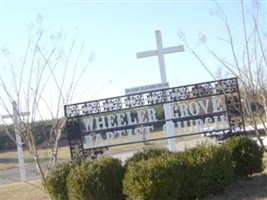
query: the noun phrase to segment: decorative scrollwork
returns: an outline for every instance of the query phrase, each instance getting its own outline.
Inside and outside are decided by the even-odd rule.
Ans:
[[[151,92],[147,95],[147,99],[148,105],[158,104],[160,103],[164,103],[166,98],[166,95],[165,95],[164,91],[154,91],[156,92]]]
[[[70,105],[66,107],[65,111],[65,115],[68,117],[73,117],[78,116],[80,112],[79,111],[78,105]]]
[[[227,94],[226,97],[226,101],[228,116],[230,123],[230,128],[232,133],[236,134],[244,132],[244,120],[243,118],[241,104],[240,97],[237,93],[236,95],[231,94]]]
[[[138,94],[139,95],[134,95],[126,97],[124,100],[125,100],[125,104],[126,108],[130,108],[139,107],[143,105],[144,105],[145,101],[144,103],[144,99],[142,95]]]
[[[108,149],[107,147],[103,147],[105,148],[90,149],[88,149],[84,150],[84,158],[90,158],[94,160],[94,159],[98,159],[97,158],[102,156]]]
[[[237,133],[244,132],[244,130],[242,118],[232,118],[230,122],[231,132],[233,133]]]
[[[184,100],[188,98],[189,96],[188,88],[186,87],[183,87],[179,88],[174,88],[168,91],[168,96],[170,100],[175,101],[180,100]]]
[[[240,100],[239,96],[237,96],[227,95],[226,98],[227,109],[230,116],[230,117],[234,117],[242,115]]]
[[[115,98],[111,99],[108,99],[103,102],[103,107],[104,111],[113,111],[120,110],[122,107],[122,103],[120,98]]]
[[[236,78],[231,78],[222,80],[203,83],[185,86],[181,86],[172,88],[167,88],[165,89],[139,93],[135,95],[127,95],[119,97],[113,98],[74,104],[65,106],[65,115],[68,117],[72,117],[83,116],[93,114],[101,113],[126,109],[158,104],[174,102],[175,101],[189,100],[193,98],[204,97],[215,95],[226,94],[238,91],[238,84]]]
[[[224,93],[230,93],[238,91],[238,89],[237,80],[235,79],[229,79],[227,80],[223,80],[219,81],[220,89],[223,90]]]
[[[204,83],[206,84],[196,85],[193,87],[192,88],[192,96],[195,97],[200,97],[211,96],[213,93],[213,88],[211,84],[212,83]]]
[[[86,103],[82,106],[82,110],[83,114],[92,114],[99,113],[101,109],[99,103],[100,102],[95,101],[97,102],[90,102]]]
[[[223,89],[220,84],[221,83],[215,83],[215,93],[217,94],[224,93],[223,90]]]
[[[70,146],[72,158],[73,159],[83,158],[83,153],[82,144],[80,143],[73,143],[75,144],[71,144]]]

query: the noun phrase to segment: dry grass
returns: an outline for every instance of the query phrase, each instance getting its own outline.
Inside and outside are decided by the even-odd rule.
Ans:
[[[15,183],[11,184],[3,185],[0,186],[0,199],[3,200],[49,200],[49,199],[46,193],[42,191],[42,186],[40,181],[31,181],[33,182],[25,183]]]

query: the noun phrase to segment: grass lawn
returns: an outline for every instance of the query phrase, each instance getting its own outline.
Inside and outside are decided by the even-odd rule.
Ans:
[[[17,150],[15,149],[13,150],[9,150],[1,151],[0,154],[0,170],[15,168],[19,167],[17,154]],[[65,147],[63,147],[59,148],[58,155],[58,160],[65,160],[70,159],[70,154],[69,147],[67,146]],[[37,151],[39,151],[40,158],[42,163],[49,162],[49,155],[51,155],[50,150],[48,149],[42,149]],[[24,161],[25,165],[32,165],[34,164],[34,160],[30,153],[26,151],[23,151]]]
[[[39,181],[34,181],[26,183],[17,183],[2,185],[0,187],[0,199],[3,200],[49,200],[49,199],[46,193],[42,191],[42,186],[40,181],[38,180]]]

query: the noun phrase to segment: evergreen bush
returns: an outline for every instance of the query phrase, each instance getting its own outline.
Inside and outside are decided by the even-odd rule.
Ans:
[[[82,161],[80,165],[74,168],[70,173],[67,179],[67,183],[69,195],[69,199],[82,200],[115,200],[113,199],[120,200],[125,198],[122,192],[122,182],[124,174],[124,169],[120,160],[114,158],[104,157],[96,160],[87,159]]]
[[[74,161],[67,161],[69,162],[64,162],[57,165],[51,169],[49,171],[45,181],[45,187],[48,192],[49,196],[50,196],[51,200],[68,200],[68,189],[66,184],[67,177],[69,173],[74,167],[78,165],[78,162]]]
[[[233,162],[232,164],[234,168],[235,174],[240,178],[246,178],[251,175],[255,173],[259,173],[263,171],[264,169],[264,165],[263,158],[264,152],[262,148],[257,144],[257,142],[246,136],[240,136],[238,137],[234,137],[230,138],[223,143],[223,147],[229,151],[229,154],[231,154],[233,158]]]
[[[141,160],[147,160],[158,157],[166,157],[172,154],[168,149],[164,148],[160,148],[156,147],[158,148],[146,148],[141,151],[134,153],[134,155],[126,160],[124,166],[127,168],[128,165],[133,162],[137,162]]]
[[[203,198],[209,195],[214,194],[220,192],[227,186],[231,184],[234,180],[234,171],[231,164],[232,162],[232,158],[230,154],[223,148],[219,146],[202,144],[187,150],[182,153],[184,160],[188,167],[190,176],[187,178],[184,184],[185,192],[181,193],[183,199],[194,199]]]
[[[177,199],[177,192],[179,192],[181,185],[185,179],[186,174],[185,169],[186,166],[181,163],[177,162],[177,158],[173,155],[166,157],[157,157],[146,160],[141,160],[137,162],[132,162],[128,165],[123,182],[123,191],[127,196],[129,200],[134,200],[138,199],[147,200],[162,200],[169,199],[167,200]]]

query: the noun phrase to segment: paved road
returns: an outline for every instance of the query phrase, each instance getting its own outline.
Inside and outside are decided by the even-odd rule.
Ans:
[[[9,184],[11,183],[20,182],[20,179],[19,168],[12,168],[14,169],[2,170],[0,172],[0,184]],[[176,145],[176,150],[179,151],[183,151],[185,147],[186,148],[192,147],[199,143],[207,141],[214,142],[216,141],[210,139],[206,137],[196,137],[186,141],[185,140],[181,140],[181,142],[177,142]],[[131,157],[134,153],[138,151],[139,150],[129,150],[127,151],[111,153],[106,152],[109,156],[121,159],[123,163],[127,158]],[[26,181],[30,181],[39,179],[39,177],[34,164],[31,166],[26,166]]]

